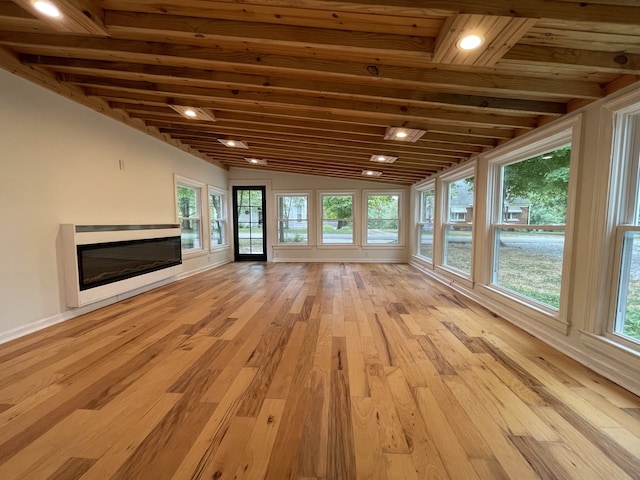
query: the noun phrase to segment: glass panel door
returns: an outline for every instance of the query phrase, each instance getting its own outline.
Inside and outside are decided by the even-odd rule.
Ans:
[[[265,187],[261,186],[244,187],[236,186],[233,190],[234,240],[234,247],[235,261],[266,261],[266,232],[264,221],[266,210]]]

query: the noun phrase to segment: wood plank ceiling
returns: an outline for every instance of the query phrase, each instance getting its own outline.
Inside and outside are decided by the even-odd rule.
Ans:
[[[534,0],[439,1],[431,0],[165,0],[52,0],[63,14],[56,20],[35,11],[31,0],[0,1],[0,66],[225,168],[233,166],[359,179],[367,169],[383,173],[373,179],[407,186],[640,80],[640,0],[601,0],[597,2]],[[384,137],[389,127],[405,127],[425,132],[415,143]],[[485,40],[480,49],[464,53],[457,47],[461,34],[475,32]],[[219,140],[243,141],[249,148],[229,148]],[[372,156],[398,157],[394,163],[373,163]],[[199,108],[197,119],[183,117],[185,107]],[[251,165],[246,158],[257,159],[266,164]]]

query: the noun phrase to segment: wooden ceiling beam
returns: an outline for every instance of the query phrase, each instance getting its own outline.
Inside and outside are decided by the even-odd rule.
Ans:
[[[411,55],[429,61],[433,48],[433,38],[403,35],[340,30],[302,26],[275,25],[252,21],[238,21],[159,14],[107,11],[105,17],[105,22],[111,33],[121,37],[128,37],[132,34],[142,34],[145,38],[155,34],[178,43],[195,39],[204,43],[222,42],[230,45],[238,43],[248,45],[257,42],[263,47],[270,45],[288,45],[305,48],[312,50],[321,49],[334,53],[375,51],[376,56],[395,55]]]
[[[357,101],[346,102],[332,99],[281,95],[235,90],[229,91],[176,85],[102,78],[83,75],[70,74],[59,77],[62,82],[89,87],[107,87],[134,92],[151,92],[158,95],[189,99],[197,104],[202,100],[224,104],[235,103],[282,106],[301,109],[310,112],[320,111],[340,113],[356,116],[376,117],[389,122],[417,121],[426,120],[436,123],[461,126],[467,126],[532,129],[538,125],[537,118],[532,116],[481,114],[471,114],[439,108],[430,109],[410,106]]]
[[[302,121],[325,121],[337,124],[344,124],[345,131],[355,125],[363,126],[372,125],[385,128],[389,126],[393,126],[425,130],[428,134],[432,133],[447,135],[477,137],[492,139],[508,140],[514,137],[514,129],[498,128],[464,127],[438,124],[427,120],[419,122],[413,121],[388,123],[377,118],[355,117],[335,113],[315,112],[310,113],[295,109],[271,105],[267,107],[262,105],[249,105],[245,104],[225,105],[215,102],[201,101],[198,105],[203,108],[236,113],[271,116],[277,118],[298,119]],[[159,106],[173,104],[187,106],[192,106],[190,102],[177,98],[164,97],[146,93],[136,93],[102,87],[88,87],[84,89],[86,95],[98,97],[109,102],[135,102]]]
[[[110,35],[104,24],[104,11],[95,4],[94,0],[56,0],[55,4],[60,11],[61,15],[59,18],[53,18],[41,13],[33,7],[31,0],[15,0],[13,1],[38,18],[54,30],[65,33],[105,36]]]
[[[413,68],[308,58],[301,59],[293,55],[262,55],[249,52],[230,52],[204,47],[115,39],[106,39],[66,36],[50,36],[26,33],[0,32],[0,43],[17,48],[22,53],[99,60],[106,60],[227,71],[252,74],[347,82],[370,85],[382,85],[411,88],[418,86],[425,90],[428,85],[443,92],[542,100],[553,100],[583,98],[602,98],[603,92],[599,85],[585,81],[511,75],[496,75],[489,72],[477,73],[429,68]],[[304,52],[297,52],[301,57]]]
[[[640,54],[624,52],[607,52],[583,50],[564,48],[555,48],[547,46],[523,45],[516,45],[503,58],[504,62],[518,65],[539,64],[565,66],[585,71],[592,71],[595,67],[600,71],[606,71],[614,73],[640,75]]]
[[[354,141],[364,140],[373,141],[383,137],[385,132],[385,127],[352,124],[347,126],[340,122],[335,121],[292,119],[285,117],[253,112],[244,112],[222,111],[218,110],[214,112],[218,123],[224,122],[243,125],[252,124],[260,125],[267,129],[271,126],[278,128],[318,132],[334,135],[343,135],[347,130]],[[458,146],[463,149],[471,147],[495,147],[494,139],[462,134],[428,132],[418,141],[417,145],[434,142]],[[124,110],[133,115],[168,115],[175,118],[175,111],[166,107],[141,103],[122,102],[110,102],[111,107]]]
[[[364,11],[391,12],[404,9],[414,9],[425,14],[443,13],[448,12],[452,13],[486,15],[539,19],[553,19],[571,22],[584,22],[618,24],[637,24],[637,8],[632,7],[633,3],[626,5],[617,5],[608,3],[536,0],[485,0],[481,1],[455,0],[348,0],[347,4],[356,5]],[[324,8],[337,8],[339,4],[346,5],[342,0],[326,0],[321,2],[317,0],[295,0],[298,5],[311,7],[311,3],[319,7],[318,3],[325,3]]]
[[[432,141],[428,145],[422,144],[408,144],[404,142],[396,142],[384,141],[381,136],[374,139],[366,139],[354,138],[350,133],[345,131],[340,133],[312,130],[297,130],[290,127],[264,126],[258,123],[254,124],[242,123],[230,124],[218,121],[213,125],[202,125],[201,133],[219,132],[220,135],[242,133],[255,138],[274,139],[319,145],[326,144],[326,145],[374,149],[381,149],[397,153],[411,153],[450,152],[454,154],[470,154],[482,152],[482,147],[457,145]],[[197,126],[185,119],[168,119],[164,117],[154,118],[150,115],[133,114],[134,117],[142,119],[149,125],[165,128],[171,128],[177,132],[183,131],[198,132]]]
[[[329,96],[333,98],[360,99],[365,100],[374,98],[380,101],[392,103],[405,102],[416,105],[446,106],[467,111],[506,113],[526,113],[538,115],[561,115],[566,113],[566,104],[559,102],[539,101],[494,97],[427,92],[416,89],[405,89],[372,85],[365,87],[347,83],[269,76],[263,76],[195,69],[117,62],[100,61],[29,55],[22,55],[21,60],[26,64],[50,67],[58,72],[97,75],[104,77],[155,82],[159,81],[204,87],[223,88],[242,88],[268,92],[278,92],[316,96]]]

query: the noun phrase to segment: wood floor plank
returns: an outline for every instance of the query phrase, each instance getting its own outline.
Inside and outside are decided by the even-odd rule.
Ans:
[[[374,480],[449,479],[536,480],[636,479],[640,470],[640,399],[411,267],[403,264],[297,263],[250,262],[225,265],[164,286],[0,346],[0,479],[163,479]]]

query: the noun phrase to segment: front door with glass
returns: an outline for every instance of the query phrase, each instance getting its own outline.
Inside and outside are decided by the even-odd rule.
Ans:
[[[261,186],[233,186],[233,193],[234,251],[235,261],[266,261],[266,230],[264,221],[266,212],[265,187]]]

